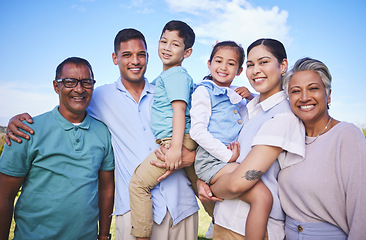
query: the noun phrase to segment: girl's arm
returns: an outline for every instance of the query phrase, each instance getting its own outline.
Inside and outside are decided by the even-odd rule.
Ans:
[[[211,187],[211,189],[215,196],[225,199],[231,199],[236,197],[250,189],[261,177],[268,169],[278,157],[283,150],[282,148],[278,147],[271,146],[265,145],[255,145],[251,150],[247,156],[233,172],[229,174],[224,175],[217,180]]]
[[[186,102],[180,100],[172,101],[173,115],[173,128],[171,144],[169,149],[166,154],[165,158],[166,170],[174,170],[179,168],[182,163],[181,156],[183,143],[183,139],[185,130],[185,120]]]
[[[224,162],[228,162],[232,156],[232,151],[228,149],[222,142],[217,139],[208,131],[208,127],[211,115],[211,103],[209,94],[207,90],[204,86],[199,86],[192,95],[192,104],[190,112],[191,118],[191,126],[190,135],[192,139],[196,141],[198,145],[199,145],[207,151],[216,158]]]

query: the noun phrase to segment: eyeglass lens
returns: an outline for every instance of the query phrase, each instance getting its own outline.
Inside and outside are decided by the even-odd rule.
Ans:
[[[62,79],[62,81],[65,87],[69,88],[73,88],[73,87],[77,86],[78,82],[81,82],[81,85],[86,88],[92,88],[95,82],[95,80],[91,79],[81,79],[81,80],[73,78],[64,78],[66,79]]]

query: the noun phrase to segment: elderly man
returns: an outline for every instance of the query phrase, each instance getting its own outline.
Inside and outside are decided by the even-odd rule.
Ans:
[[[29,141],[24,141],[20,144],[14,144],[5,147],[0,159],[0,224],[0,239],[8,239],[13,210],[14,199],[21,185],[22,190],[14,211],[16,225],[15,230],[15,239],[108,239],[114,195],[114,159],[110,133],[105,125],[89,116],[86,110],[91,100],[95,81],[90,63],[84,59],[73,57],[63,61],[56,69],[56,77],[53,83],[54,90],[59,96],[59,105],[52,110],[34,118],[32,128],[36,131]],[[99,237],[98,234],[98,214],[99,216]]]

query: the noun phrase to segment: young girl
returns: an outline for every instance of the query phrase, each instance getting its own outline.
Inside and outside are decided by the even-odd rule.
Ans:
[[[191,138],[199,144],[197,151],[195,162],[195,169],[198,177],[207,183],[213,184],[224,175],[232,172],[239,164],[235,162],[239,156],[240,150],[237,140],[239,133],[243,126],[240,113],[246,109],[241,97],[244,97],[248,100],[254,98],[245,87],[239,88],[234,91],[230,86],[235,76],[239,76],[243,70],[242,66],[244,61],[244,51],[242,47],[231,41],[225,41],[216,44],[213,49],[212,53],[208,62],[208,67],[210,71],[210,75],[203,80],[198,86],[192,96],[192,105],[190,113],[191,117],[191,128],[190,132]],[[271,210],[272,202],[272,194],[260,180],[253,188],[240,196],[239,198],[251,205],[246,228],[246,237],[249,239],[263,239],[266,231],[267,221]]]
[[[214,195],[225,200],[216,204],[214,215],[215,219],[214,238],[223,239],[242,239],[245,234],[245,239],[249,239],[249,233],[253,228],[243,230],[243,224],[246,220],[247,228],[252,222],[251,213],[252,205],[248,216],[249,205],[234,198],[248,190],[252,192],[262,180],[273,195],[273,203],[268,224],[268,236],[272,239],[284,239],[284,233],[283,227],[284,215],[279,200],[277,178],[279,170],[294,164],[303,160],[305,155],[304,142],[305,135],[304,128],[300,121],[291,111],[286,94],[282,89],[282,76],[286,71],[288,66],[286,52],[282,43],[273,39],[259,39],[249,46],[247,52],[247,68],[246,73],[251,85],[260,94],[247,104],[247,113],[243,119],[244,125],[239,135],[238,140],[241,146],[239,164],[234,171],[221,177],[210,187]]]

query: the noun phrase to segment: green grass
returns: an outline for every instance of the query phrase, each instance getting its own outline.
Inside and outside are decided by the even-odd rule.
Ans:
[[[198,199],[200,209],[198,215],[199,213],[199,223],[198,236],[198,240],[208,240],[208,239],[204,237],[208,227],[211,221],[211,219],[208,214],[204,211],[203,207],[199,200]],[[114,216],[112,219],[111,230],[110,230],[112,237],[111,239],[114,240],[115,238],[114,234],[115,232],[115,223],[114,218],[115,220]],[[9,239],[13,239],[14,235],[13,235],[15,224],[13,220],[12,223],[10,232]]]

